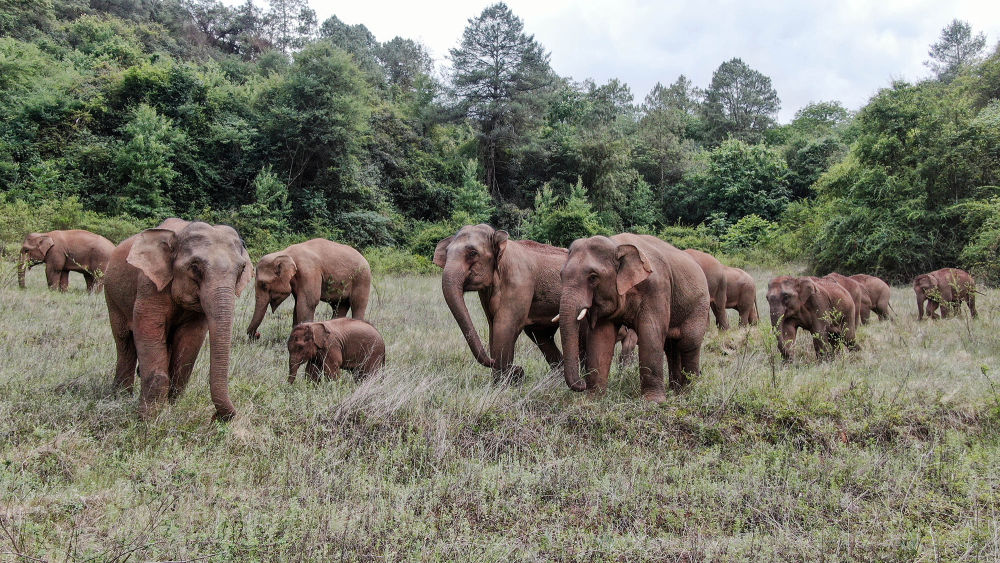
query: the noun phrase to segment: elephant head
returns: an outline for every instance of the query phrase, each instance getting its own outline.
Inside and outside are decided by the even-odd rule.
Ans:
[[[921,274],[914,279],[913,286],[919,303],[927,299],[934,300],[938,299],[939,286],[936,279],[932,276],[928,274]]]
[[[19,287],[25,288],[25,274],[27,269],[36,264],[43,262],[55,243],[53,239],[50,235],[42,233],[30,233],[26,237],[22,244],[18,266],[18,277]]]
[[[247,335],[252,339],[260,336],[256,331],[261,323],[269,304],[272,312],[284,302],[292,292],[291,282],[298,270],[292,257],[286,254],[275,253],[264,256],[259,262],[256,269],[256,277],[255,294],[256,300],[254,313],[250,324],[247,330]]]
[[[436,247],[433,262],[443,268],[442,283],[443,295],[467,342],[478,362],[484,366],[493,368],[495,362],[486,351],[472,321],[463,296],[463,292],[483,290],[493,285],[497,265],[506,247],[509,237],[507,231],[497,230],[485,224],[462,227],[456,235],[441,240]]]
[[[328,327],[319,322],[301,323],[294,327],[287,341],[287,347],[289,354],[289,368],[288,383],[294,383],[298,371],[302,364],[317,356],[330,334]]]
[[[155,296],[150,288],[140,288],[136,302],[137,309],[142,304],[143,313],[151,318],[166,318],[171,307],[178,306],[186,310],[203,313],[207,320],[211,353],[210,360],[210,392],[217,411],[216,418],[227,419],[234,415],[235,411],[228,394],[228,378],[235,299],[251,280],[252,265],[243,241],[233,228],[226,226],[214,226],[194,221],[179,231],[159,228],[145,230],[138,235],[126,259],[128,263],[140,270],[155,286]],[[173,304],[156,297],[166,292]]]
[[[610,319],[621,315],[626,305],[626,296],[635,286],[648,278],[652,272],[650,262],[643,252],[632,244],[619,244],[607,237],[597,236],[574,241],[570,247],[568,259],[561,272],[562,289],[560,303],[559,323],[564,359],[564,374],[567,385],[575,391],[583,391],[587,384],[579,375],[579,340],[580,324],[589,315],[591,328],[600,320]]]
[[[782,319],[799,318],[801,313],[804,309],[805,304],[816,291],[816,286],[814,281],[807,277],[779,276],[771,281],[768,288],[767,298],[769,306],[772,325],[778,326]]]

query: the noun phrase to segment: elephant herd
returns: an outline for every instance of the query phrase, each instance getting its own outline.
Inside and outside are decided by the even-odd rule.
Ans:
[[[364,320],[372,280],[369,264],[355,248],[316,238],[262,257],[255,268],[240,236],[232,227],[171,218],[116,245],[101,236],[80,230],[29,234],[23,243],[18,269],[20,287],[30,266],[44,262],[49,289],[67,290],[69,271],[82,272],[92,293],[104,288],[117,355],[114,388],[131,392],[137,370],[141,381],[139,414],[146,419],[184,390],[206,335],[210,342],[209,388],[218,420],[229,420],[236,412],[227,390],[235,299],[255,279],[255,309],[246,334],[254,341],[269,305],[272,311],[291,295],[295,302],[292,328],[288,341],[290,384],[303,363],[309,379],[336,378],[344,368],[361,378],[379,370],[385,362],[385,344],[377,329]],[[629,233],[577,239],[566,249],[526,240],[511,240],[507,232],[483,224],[465,226],[438,243],[432,261],[442,269],[442,293],[476,361],[491,369],[495,381],[520,381],[525,370],[514,363],[515,342],[523,331],[538,347],[551,367],[561,366],[567,386],[576,391],[605,392],[616,344],[622,341],[621,363],[637,353],[642,397],[652,401],[666,400],[666,385],[677,390],[700,371],[700,355],[711,312],[720,331],[729,329],[726,309],[737,309],[741,326],[757,323],[756,287],[752,276],[696,249],[680,250],[657,237]],[[811,333],[818,358],[826,357],[840,345],[853,350],[857,325],[868,322],[872,312],[884,320],[890,317],[889,285],[875,276],[830,274],[824,277],[776,277],[768,284],[767,299],[780,353],[788,359],[799,327]],[[975,281],[963,270],[945,268],[914,279],[919,318],[946,316],[964,300],[975,318]],[[464,299],[464,292],[477,291],[489,326],[488,348],[482,343]],[[312,322],[320,300],[332,305],[333,320]]]

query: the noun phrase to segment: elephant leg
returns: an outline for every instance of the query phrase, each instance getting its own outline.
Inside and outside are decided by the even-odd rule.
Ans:
[[[587,352],[586,369],[586,377],[588,393],[603,394],[607,389],[610,370],[616,344],[617,327],[613,323],[603,322],[588,331],[586,345]]]
[[[967,298],[967,304],[969,308],[971,317],[976,319],[977,315],[975,294],[971,290]]]
[[[351,317],[360,320],[364,320],[370,295],[370,282],[367,276],[362,276],[362,279],[355,280],[354,286],[350,298]]]
[[[334,318],[343,318],[347,317],[349,311],[351,306],[349,301],[345,300],[340,300],[337,304],[333,309]]]
[[[175,328],[170,340],[170,349],[171,353],[170,364],[170,387],[167,400],[174,402],[189,382],[194,365],[205,339],[208,329],[207,318],[197,319]]]
[[[88,272],[84,271],[82,274],[85,280],[87,291],[90,294],[94,294],[95,278],[93,275]]]
[[[513,364],[515,345],[523,327],[508,316],[500,312],[491,324],[490,329],[490,352],[495,364],[492,370],[493,380],[498,383],[505,380],[516,382],[523,380],[524,376],[523,367]]]
[[[318,305],[318,301],[308,299],[304,296],[296,296],[295,305],[293,315],[293,327],[305,322],[312,322],[314,319],[316,309]]]
[[[783,359],[787,361],[791,359],[795,343],[797,330],[797,326],[794,322],[784,321],[777,336],[777,343],[779,351],[782,355]]]
[[[637,330],[638,338],[638,347],[640,390],[641,394],[644,399],[655,402],[662,402],[666,400],[665,385],[663,369],[665,350],[673,347],[673,341],[667,342],[658,329],[647,326],[645,330]]]
[[[525,327],[524,332],[536,345],[542,353],[550,367],[554,368],[562,362],[562,355],[555,342],[554,338],[557,328],[539,328]]]
[[[633,330],[628,330],[624,339],[622,340],[621,347],[618,358],[619,369],[624,369],[629,365],[635,361],[637,343],[638,339],[637,334]]]
[[[69,283],[69,271],[63,270],[65,271],[60,272],[59,279],[59,291],[64,292],[68,291]]]
[[[817,360],[821,361],[825,359],[828,346],[827,343],[827,334],[822,332],[812,334],[813,345]]]
[[[701,342],[693,337],[682,336],[682,338],[676,342],[675,353],[677,360],[670,363],[672,368],[676,363],[679,367],[676,377],[672,371],[670,374],[672,388],[679,388],[685,386],[689,381],[689,376],[696,376],[700,375],[700,364]]]
[[[323,370],[327,378],[332,381],[336,381],[340,378],[340,374],[343,361],[342,353],[336,349],[331,349],[324,359],[322,364]]]
[[[727,311],[725,307],[725,290],[723,289],[721,300],[717,298],[711,300],[710,306],[714,316],[715,316],[717,326],[720,331],[724,331],[730,328],[727,315]]]
[[[109,311],[109,316],[117,351],[116,371],[112,386],[115,391],[123,391],[131,393],[134,383],[137,361],[137,353],[132,331],[128,328],[127,321],[123,315],[116,311]]]
[[[926,307],[926,314],[929,319],[935,319],[940,317],[936,312],[937,307],[938,309],[938,304],[932,300],[928,300]]]
[[[169,309],[169,305],[165,303],[169,296],[156,303],[137,302],[133,311],[133,328],[141,382],[141,392],[139,412],[141,418],[148,419],[153,417],[160,406],[166,402],[170,386],[169,371],[170,354],[167,345],[168,328],[165,314]]]
[[[48,262],[46,261],[45,272],[48,288],[51,290],[56,290],[59,288],[61,277],[61,272]]]
[[[319,362],[315,359],[310,359],[307,363],[305,370],[306,375],[312,382],[316,383],[320,382],[321,378],[322,369]]]

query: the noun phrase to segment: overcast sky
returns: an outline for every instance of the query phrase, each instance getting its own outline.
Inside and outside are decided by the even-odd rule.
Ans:
[[[551,53],[551,64],[558,74],[580,80],[590,77],[601,84],[613,77],[628,83],[637,102],[641,102],[656,82],[671,83],[682,73],[702,88],[709,84],[713,71],[724,61],[737,56],[771,78],[782,102],[779,120],[787,123],[798,109],[811,101],[839,100],[850,109],[860,108],[878,89],[897,79],[917,80],[930,74],[924,65],[929,45],[938,39],[941,29],[955,18],[968,21],[976,32],[985,32],[990,51],[1000,37],[1000,0],[840,0],[836,1],[782,0],[759,1],[735,0],[507,0],[507,5],[525,22],[525,29]],[[423,42],[439,63],[446,63],[448,50],[458,44],[468,19],[478,15],[490,0],[394,1],[382,0],[352,1],[310,0],[320,22],[334,14],[347,24],[363,23],[381,42],[398,35]]]

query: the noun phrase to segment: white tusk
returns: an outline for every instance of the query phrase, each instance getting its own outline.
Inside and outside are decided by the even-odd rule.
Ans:
[[[557,315],[551,319],[551,322],[554,323],[558,322],[560,317],[560,315]]]
[[[583,308],[579,314],[577,318],[578,321],[581,321],[586,315],[588,310],[587,308]]]

